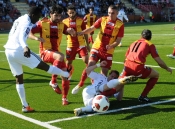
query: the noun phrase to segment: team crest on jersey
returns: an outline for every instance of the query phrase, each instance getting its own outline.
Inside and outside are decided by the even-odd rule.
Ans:
[[[59,27],[55,26],[50,26],[50,28],[54,28],[57,29]]]
[[[106,23],[112,26],[114,26],[114,23],[110,22]]]

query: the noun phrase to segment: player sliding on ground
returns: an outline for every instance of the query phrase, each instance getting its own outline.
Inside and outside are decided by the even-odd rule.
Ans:
[[[108,76],[108,77],[102,74],[94,72],[94,69],[98,67],[104,67],[108,64],[107,63],[106,61],[103,61],[99,64],[93,65],[86,68],[86,72],[89,78],[94,79],[93,84],[90,85],[83,89],[83,93],[82,94],[83,100],[85,107],[78,108],[74,109],[74,112],[75,116],[78,116],[83,113],[88,112],[93,112],[92,103],[93,98],[97,95],[102,94],[103,94],[103,92],[110,90],[113,88],[115,88],[117,92],[118,91],[124,86],[120,84],[125,84],[131,82],[136,81],[138,78],[134,76],[128,76],[123,78],[117,79],[118,75],[118,71],[112,70]]]

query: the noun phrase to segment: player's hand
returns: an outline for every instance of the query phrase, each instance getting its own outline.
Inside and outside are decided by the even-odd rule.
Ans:
[[[44,39],[40,37],[36,37],[35,40],[38,41],[43,42],[44,44],[45,40]]]
[[[101,67],[103,67],[107,65],[107,62],[106,61],[102,61],[100,64]]]
[[[85,34],[82,32],[77,32],[77,36],[81,36]]]
[[[67,30],[67,34],[68,33],[73,37],[77,36],[77,35],[76,31],[72,28],[68,28]]]
[[[30,49],[26,46],[24,49],[24,56],[28,58],[30,57]]]
[[[107,45],[106,48],[108,50],[115,48],[111,45]]]

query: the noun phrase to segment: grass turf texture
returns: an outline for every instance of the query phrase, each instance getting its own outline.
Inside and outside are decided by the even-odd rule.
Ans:
[[[26,92],[27,100],[36,111],[35,113],[26,113],[28,114],[21,113],[21,104],[15,88],[15,80],[10,71],[4,52],[3,46],[7,39],[8,34],[2,33],[4,34],[0,34],[0,95],[0,107],[8,109],[34,119],[44,122],[65,118],[74,117],[73,109],[83,106],[81,91],[76,95],[72,95],[71,92],[72,88],[78,84],[81,74],[81,73],[85,66],[80,58],[73,62],[75,69],[70,85],[70,89],[68,97],[70,104],[67,106],[62,106],[61,95],[56,94],[49,85],[48,86],[51,76],[47,73],[37,69],[32,70],[24,66],[24,81]],[[114,129],[118,128],[123,129],[162,129],[170,129],[175,128],[175,118],[174,120],[175,112],[175,105],[174,102],[166,103],[122,111],[106,114],[88,117],[72,120],[53,123],[50,125],[65,129],[76,129],[85,128],[98,129],[102,128],[107,129],[107,128]],[[115,49],[114,57],[113,61],[119,62],[123,62],[125,53],[130,43],[140,38],[140,34],[143,29],[150,29],[153,34],[151,42],[156,45],[158,53],[168,66],[175,67],[175,61],[165,56],[172,53],[175,42],[175,31],[173,31],[174,23],[148,23],[146,24],[125,24],[125,35],[122,41],[123,46]],[[171,75],[163,69],[157,68],[153,68],[160,73],[160,77],[154,89],[149,93],[148,97],[152,99],[154,102],[159,101],[167,100],[175,97],[175,84],[174,73]],[[136,82],[125,86],[124,96],[123,101],[119,102],[112,98],[110,98],[110,110],[133,106],[140,104],[137,99],[145,86],[146,80],[140,79]],[[31,128],[38,129],[45,128],[15,117],[0,111],[0,128],[27,129]],[[31,40],[27,40],[28,44],[32,51],[38,53],[38,42]],[[65,53],[66,45],[66,39],[64,35],[61,46],[62,53]],[[123,65],[114,63],[112,67],[120,72],[122,71]],[[150,55],[147,60],[147,65],[157,65]],[[85,85],[90,84],[90,80],[87,78]],[[61,88],[61,81],[58,77],[58,83]],[[94,39],[98,31],[95,31]],[[100,71],[99,67],[96,71]]]

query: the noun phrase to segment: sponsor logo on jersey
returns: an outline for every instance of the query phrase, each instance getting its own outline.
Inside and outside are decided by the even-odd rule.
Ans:
[[[114,23],[110,22],[106,23],[112,26],[114,26]]]
[[[57,29],[59,27],[55,26],[50,26],[50,28],[54,28]]]
[[[70,22],[70,25],[76,25],[76,22]]]

